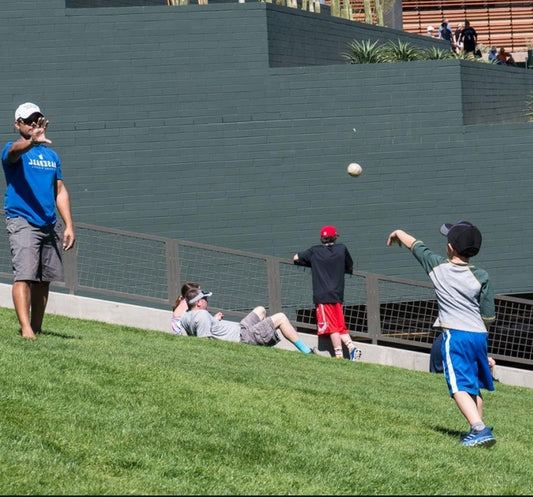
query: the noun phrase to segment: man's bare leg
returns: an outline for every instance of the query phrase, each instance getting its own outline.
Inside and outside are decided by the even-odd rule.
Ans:
[[[253,312],[258,316],[261,321],[265,319],[266,317],[266,309],[262,306],[258,306],[253,309]]]
[[[285,338],[295,345],[298,350],[305,354],[309,354],[313,353],[313,349],[312,349],[301,339],[296,331],[285,314],[281,312],[282,313],[277,313],[271,316],[272,321],[275,327],[279,329]]]
[[[15,309],[21,328],[22,338],[35,339],[35,334],[30,323],[31,287],[30,289],[31,282],[27,281],[14,281],[12,288],[12,296]]]
[[[277,313],[273,315],[272,314],[271,318],[275,327],[279,328],[285,338],[294,343],[300,338],[298,334],[292,325],[287,317],[284,313]]]
[[[49,282],[33,282],[31,285],[31,327],[34,333],[40,333],[42,330],[42,325],[48,300],[49,290]]]

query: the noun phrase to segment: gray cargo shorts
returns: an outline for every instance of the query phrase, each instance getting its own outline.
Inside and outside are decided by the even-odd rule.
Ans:
[[[264,320],[260,320],[259,316],[252,311],[244,318],[240,321],[241,331],[241,342],[253,345],[259,345],[272,346],[277,344],[280,340],[271,318],[267,316]]]
[[[52,225],[40,227],[32,224],[22,217],[6,218],[6,226],[12,258],[12,264],[15,281],[41,281],[46,282],[63,280],[63,271],[61,253],[61,242],[60,235],[56,229],[56,225]]]

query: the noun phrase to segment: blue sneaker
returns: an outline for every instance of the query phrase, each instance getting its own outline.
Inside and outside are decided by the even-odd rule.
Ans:
[[[350,361],[354,361],[360,358],[362,354],[362,351],[359,349],[355,347],[350,351]]]
[[[493,446],[496,442],[496,440],[492,434],[492,427],[488,427],[478,432],[472,431],[472,430],[461,439],[461,444],[464,446],[478,446],[489,447]]]
[[[461,441],[471,433],[469,432],[461,432],[460,437],[460,441]],[[494,430],[494,426],[488,426],[487,428],[492,432]]]

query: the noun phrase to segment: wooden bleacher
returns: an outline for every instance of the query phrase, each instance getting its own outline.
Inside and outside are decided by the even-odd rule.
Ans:
[[[472,0],[468,1],[454,0],[402,0],[403,29],[408,32],[426,35],[427,25],[433,25],[437,33],[442,20],[448,18],[453,32],[458,22],[468,20],[478,33],[478,43],[487,47],[492,46],[503,47],[512,52],[527,52],[527,44],[533,42],[533,2],[528,2],[517,0]]]

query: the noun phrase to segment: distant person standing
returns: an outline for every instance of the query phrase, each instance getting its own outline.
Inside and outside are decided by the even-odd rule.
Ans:
[[[19,134],[19,139],[6,144],[2,151],[2,162],[7,186],[4,205],[14,276],[12,295],[15,309],[21,328],[22,338],[34,339],[42,330],[42,325],[48,298],[50,282],[63,279],[62,250],[68,250],[73,247],[75,240],[69,194],[63,182],[60,160],[56,152],[47,146],[53,142],[44,135],[49,124],[37,105],[27,102],[16,108],[14,125]],[[65,226],[62,238],[56,229],[56,207],[60,214]]]
[[[444,18],[440,26],[438,31],[438,35],[439,39],[448,39],[444,36],[446,36],[446,34],[443,35],[443,30],[449,30],[451,35],[451,29],[449,26],[449,22],[447,18]]]
[[[459,22],[454,33],[453,40],[453,45],[456,53],[459,54],[462,52],[463,48],[463,43],[458,40],[460,40],[460,36],[463,28],[463,23]]]
[[[352,361],[361,357],[361,352],[352,341],[346,326],[343,308],[345,283],[344,275],[353,273],[353,260],[345,245],[336,243],[338,236],[335,226],[324,226],[320,232],[321,244],[313,246],[306,250],[296,253],[293,258],[294,264],[311,268],[313,292],[313,301],[315,305],[317,324],[317,332],[318,336],[329,334],[336,358],[343,359],[343,343],[347,348]]]
[[[470,53],[475,54],[476,50],[477,41],[477,37],[478,37],[477,33],[473,27],[471,27],[470,22],[466,19],[464,29],[463,29],[459,38],[459,43],[463,43],[463,51],[466,53]]]
[[[448,24],[447,20],[444,20],[441,25],[439,29],[439,39],[447,41],[451,44],[452,44],[452,33],[451,29]]]

